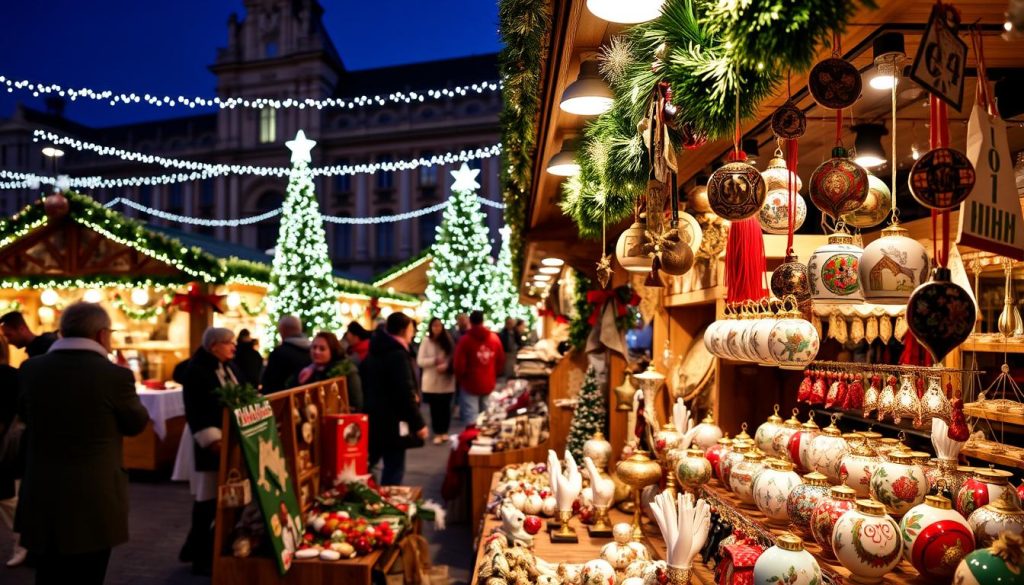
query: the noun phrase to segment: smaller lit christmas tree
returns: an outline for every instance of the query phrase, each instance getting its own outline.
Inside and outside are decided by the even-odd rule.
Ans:
[[[505,318],[510,317],[514,319],[520,319],[526,322],[528,326],[532,327],[535,320],[535,313],[531,308],[519,303],[519,291],[512,276],[512,262],[510,246],[511,229],[505,225],[500,231],[502,238],[502,244],[495,269],[495,281],[497,286],[495,304],[496,313],[493,318],[496,323],[500,323]]]
[[[582,461],[584,443],[588,440],[598,431],[604,432],[607,420],[607,411],[604,396],[598,382],[598,375],[596,369],[592,366],[587,369],[586,375],[578,396],[578,400],[571,423],[566,447],[577,461]]]

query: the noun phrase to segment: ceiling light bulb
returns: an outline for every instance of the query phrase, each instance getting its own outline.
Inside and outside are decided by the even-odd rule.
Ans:
[[[549,257],[550,258],[545,258],[540,261],[543,266],[550,266],[559,267],[564,265],[565,261],[559,258]]]
[[[150,298],[148,290],[141,288],[137,288],[132,290],[130,296],[132,303],[138,306],[143,306],[149,303]]]
[[[621,24],[635,24],[650,21],[661,15],[661,11],[664,0],[587,0],[586,5],[592,14],[606,21]]]
[[[876,37],[873,43],[873,59],[875,70],[868,83],[872,88],[880,90],[890,90],[897,84],[903,63],[906,58],[904,37],[902,33],[894,32],[887,32]]]
[[[885,163],[886,159],[870,154],[868,155],[858,155],[853,161],[864,168],[873,168]]]
[[[911,151],[911,155],[912,159],[916,161],[920,159],[921,154],[919,149],[917,145],[913,145]]]
[[[101,302],[103,298],[102,292],[97,289],[90,289],[85,292],[82,299],[86,302],[95,304]]]
[[[889,132],[883,124],[866,123],[853,126],[852,130],[856,133],[855,144],[856,155],[853,161],[865,168],[874,168],[886,162],[885,153],[882,143],[882,137]]]
[[[553,275],[558,274],[562,271],[560,267],[548,266],[543,266],[539,268],[538,272],[542,274],[549,275]]]
[[[40,302],[45,306],[51,306],[55,305],[59,302],[60,298],[58,294],[55,290],[51,289],[45,289],[40,295]]]
[[[232,292],[227,295],[225,301],[226,305],[229,310],[235,310],[241,306],[242,300],[240,294],[236,292]]]
[[[548,274],[537,274],[532,277],[536,281],[544,282],[548,281],[552,279],[552,276]]]
[[[612,107],[613,95],[608,85],[599,75],[597,60],[582,61],[578,79],[567,87],[563,93],[559,108],[568,113],[584,116],[594,116],[604,113]]]

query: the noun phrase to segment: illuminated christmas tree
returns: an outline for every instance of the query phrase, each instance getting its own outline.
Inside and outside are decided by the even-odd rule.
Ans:
[[[427,275],[428,285],[425,293],[430,316],[440,318],[448,328],[453,326],[457,314],[483,310],[488,321],[493,323],[501,316],[496,314],[498,285],[495,281],[495,268],[490,254],[491,244],[477,192],[480,186],[476,180],[479,170],[470,168],[464,163],[460,169],[451,173],[455,180],[450,198],[432,248],[432,265]]]
[[[531,308],[521,304],[519,300],[519,288],[513,279],[511,250],[509,240],[512,232],[508,226],[501,228],[502,244],[495,269],[496,293],[496,305],[494,321],[498,322],[507,317],[524,320],[531,328],[535,320],[534,312]]]
[[[281,316],[294,315],[300,319],[307,333],[325,330],[336,331],[340,329],[338,294],[333,276],[325,232],[309,164],[311,160],[310,152],[316,142],[306,138],[301,129],[295,139],[285,143],[291,151],[292,169],[290,173],[279,234],[276,242],[267,300],[270,328],[274,328]]]

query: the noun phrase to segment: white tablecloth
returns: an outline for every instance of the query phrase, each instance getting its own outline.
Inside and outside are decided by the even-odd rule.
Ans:
[[[161,440],[165,439],[166,433],[166,421],[174,417],[184,416],[185,412],[182,389],[152,390],[137,385],[137,392],[143,405],[147,410],[153,423],[154,431]]]

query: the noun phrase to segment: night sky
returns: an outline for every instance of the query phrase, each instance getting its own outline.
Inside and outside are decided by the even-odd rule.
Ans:
[[[78,87],[163,95],[215,96],[215,77],[206,68],[214,61],[217,48],[226,45],[228,16],[234,11],[244,16],[243,0],[184,0],[162,1],[116,0],[66,0],[41,2],[8,2],[2,11],[3,33],[0,37],[0,74],[13,78]],[[500,48],[497,31],[497,0],[387,0],[372,2],[352,0],[320,0],[325,9],[323,21],[347,68],[352,70],[493,52]],[[116,106],[80,101],[68,104],[67,117],[94,126],[114,125],[195,113],[181,108],[169,109],[144,105]],[[9,116],[18,100],[42,109],[42,99],[32,98],[29,92],[0,93],[0,118]]]

